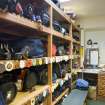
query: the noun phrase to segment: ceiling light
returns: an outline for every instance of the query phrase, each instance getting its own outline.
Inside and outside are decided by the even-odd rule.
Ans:
[[[60,2],[66,2],[71,0],[60,0]]]

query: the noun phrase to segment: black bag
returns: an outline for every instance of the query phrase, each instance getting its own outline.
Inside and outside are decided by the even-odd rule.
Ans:
[[[13,49],[14,47],[15,53],[16,60],[17,59],[22,59],[31,58],[38,57],[42,57],[46,54],[45,53],[46,48],[45,50],[44,45],[41,39],[22,39],[18,40],[12,43],[15,43],[14,46],[12,44]],[[22,43],[23,44],[20,43],[21,41]]]
[[[35,11],[33,9],[33,5],[31,4],[27,4],[24,10],[24,17],[25,17],[32,20],[32,21],[36,21],[36,19],[35,15],[33,11]]]
[[[57,55],[61,56],[65,55],[66,51],[63,45],[59,46],[58,45],[57,51]]]
[[[39,84],[46,85],[48,82],[48,74],[47,70],[44,70],[38,73],[39,76],[38,81]]]
[[[55,30],[61,32],[61,27],[59,22],[57,21],[53,21],[53,26]]]
[[[19,1],[20,0],[1,0],[0,3],[0,8],[7,10],[10,12],[12,12],[22,15],[23,14],[23,10]]]
[[[62,63],[54,63],[53,66],[53,72],[56,73],[57,77],[60,78],[64,78],[67,72],[66,71],[66,65]]]
[[[23,81],[23,90],[26,91],[31,90],[37,83],[37,78],[35,72],[34,72],[30,70],[29,69],[26,73],[26,74]]]
[[[42,24],[46,26],[49,26],[50,24],[50,19],[49,14],[44,12],[44,14],[43,12],[41,18],[42,20]]]
[[[3,43],[1,43],[0,52],[0,59],[3,60],[10,60],[11,58],[11,52],[8,46],[8,43],[7,45]]]
[[[5,83],[1,85],[0,86],[0,90],[2,93],[5,103],[8,104],[13,101],[13,100],[15,97],[17,93],[17,89],[15,84],[12,82],[8,82],[6,83]]]
[[[0,105],[5,105],[4,97],[3,96],[2,92],[0,92]]]
[[[49,84],[48,83],[48,73],[47,66],[45,65],[41,66],[39,66],[34,69],[34,71],[36,71],[38,82],[38,84],[43,85]]]

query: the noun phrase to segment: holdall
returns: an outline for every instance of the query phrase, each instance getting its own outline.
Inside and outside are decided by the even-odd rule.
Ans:
[[[57,74],[55,73],[53,73],[52,76],[52,82],[55,83],[56,83],[57,78]]]
[[[83,90],[87,90],[89,88],[89,84],[86,80],[80,79],[79,78],[76,82],[76,87],[79,89]]]
[[[0,90],[2,93],[5,103],[7,104],[11,103],[14,99],[17,93],[17,89],[16,85],[12,82],[9,82],[5,83],[1,85],[0,86]]]
[[[44,45],[41,39],[18,39],[20,40],[16,40],[15,43],[13,41],[14,45],[11,45],[14,50],[15,54],[13,55],[15,55],[15,59],[25,59],[30,58],[43,57],[45,55],[46,57],[46,51],[45,53],[46,49],[45,50]],[[20,43],[21,41],[22,43],[23,44]]]
[[[42,24],[46,26],[49,26],[50,24],[50,17],[48,13],[47,12],[43,12],[41,16]]]
[[[11,52],[9,48],[7,47],[9,46],[3,43],[1,43],[0,52],[0,59],[3,60],[10,60],[11,58]]]
[[[57,50],[56,46],[53,42],[52,47],[52,56],[56,56]]]
[[[56,73],[57,77],[57,78],[61,78],[62,74],[62,71],[60,66],[59,63],[53,63],[53,73]]]
[[[0,8],[3,9],[7,11],[8,9],[9,12],[13,12],[21,15],[23,14],[23,10],[21,5],[19,1],[20,0],[1,0],[0,4]]]
[[[48,73],[46,68],[44,71],[44,69],[37,74],[39,75],[38,82],[39,84],[44,85],[48,84]]]
[[[61,56],[65,55],[66,51],[63,45],[61,45],[57,47],[57,55]]]
[[[56,31],[61,32],[61,26],[59,22],[55,20],[53,22],[53,27]]]
[[[0,105],[6,105],[4,99],[2,92],[0,92]]]
[[[23,11],[25,12],[23,13],[24,17],[25,17],[32,20],[32,21],[36,21],[36,19],[35,15],[33,11],[34,11],[33,6],[33,5],[29,3],[29,4],[26,5]]]
[[[2,73],[6,71],[5,66],[4,64],[0,64],[0,73]]]
[[[32,69],[35,73],[37,77],[37,81],[38,79],[37,84],[43,85],[46,85],[48,82],[48,70],[47,65],[40,65],[42,66],[33,67]]]
[[[25,75],[23,81],[23,90],[26,91],[31,90],[37,83],[37,77],[35,73],[36,72],[31,71],[33,70],[28,70]]]

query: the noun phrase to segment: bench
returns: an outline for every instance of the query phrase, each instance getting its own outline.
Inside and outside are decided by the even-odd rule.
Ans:
[[[64,105],[84,105],[88,92],[88,91],[81,90],[75,89],[71,91],[70,95],[68,95],[68,97],[64,99],[63,103],[61,104]]]

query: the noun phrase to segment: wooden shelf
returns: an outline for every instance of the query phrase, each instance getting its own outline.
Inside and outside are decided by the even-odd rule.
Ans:
[[[80,41],[75,41],[77,40],[73,39],[73,43],[78,44],[76,45],[80,45]]]
[[[76,80],[72,82],[72,85],[75,85],[76,84]]]
[[[78,58],[80,58],[80,55],[73,55],[73,59]]]
[[[80,28],[78,28],[72,21],[73,31],[77,31],[80,32]]]
[[[68,60],[72,59],[71,55],[63,55],[65,56],[60,56],[50,57],[52,58],[48,57],[45,57],[32,59],[22,60],[2,60],[1,59],[0,64],[4,65],[5,71],[11,71],[17,69],[29,68],[33,66],[44,65],[44,64],[48,64],[56,62],[56,63],[64,61],[68,61]]]
[[[25,104],[33,98],[37,96],[41,93],[42,93],[46,90],[50,88],[49,87],[48,85],[44,86],[35,86],[35,91],[31,92],[18,92],[16,97],[14,101],[10,104],[8,105],[24,105]]]
[[[53,93],[55,89],[59,86],[60,82],[61,82],[65,83],[70,77],[71,79],[71,73],[66,73],[66,74],[65,78],[59,79],[56,80],[56,83],[53,83],[52,90]]]
[[[67,41],[72,41],[72,37],[70,36],[65,35],[67,36],[65,36],[61,33],[55,30],[52,30],[53,36],[55,36],[59,38],[63,39]]]
[[[76,74],[82,70],[80,68],[74,69],[76,68],[72,68],[72,72]]]
[[[34,22],[26,18],[20,16],[13,13],[14,14],[6,12],[1,12],[0,10],[0,22],[2,25],[0,27],[0,32],[8,33],[9,34],[21,36],[25,36],[25,37],[30,35],[30,37],[35,37],[35,34],[40,35],[51,34],[51,29],[48,27],[46,27],[42,25],[40,24],[42,23]]]
[[[71,23],[71,20],[69,16],[68,16],[59,8],[50,0],[43,0],[50,5],[51,5],[51,6],[53,9],[54,10],[62,17],[59,18],[62,18],[69,23]]]
[[[65,97],[63,96],[69,92],[69,89],[66,89],[60,96],[56,98],[56,99],[53,103],[53,105],[54,105],[62,99],[62,97]]]

